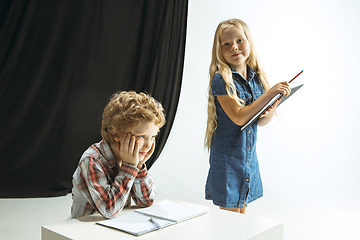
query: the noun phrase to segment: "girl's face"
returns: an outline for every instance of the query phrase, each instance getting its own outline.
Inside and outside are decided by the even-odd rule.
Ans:
[[[238,71],[246,67],[246,61],[250,54],[250,46],[245,34],[241,29],[233,25],[232,27],[225,29],[220,38],[221,50],[224,58],[227,63]]]

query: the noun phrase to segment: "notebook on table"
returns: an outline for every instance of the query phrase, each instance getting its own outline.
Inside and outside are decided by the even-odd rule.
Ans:
[[[169,226],[200,216],[207,213],[206,211],[188,207],[185,207],[168,200],[164,200],[159,203],[153,205],[149,207],[135,210],[129,213],[118,217],[113,219],[100,221],[96,223],[101,225],[117,229],[131,234],[137,236]]]

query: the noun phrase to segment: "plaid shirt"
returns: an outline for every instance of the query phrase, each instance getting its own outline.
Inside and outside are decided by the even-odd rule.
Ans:
[[[112,218],[125,207],[131,204],[131,197],[137,205],[147,207],[152,205],[155,195],[154,187],[151,177],[148,173],[146,167],[141,170],[130,164],[123,163],[120,167],[117,163],[108,143],[104,139],[100,142],[92,145],[85,151],[80,160],[77,168],[73,176],[73,187],[72,191],[73,197],[73,202],[71,210],[72,218],[76,218],[92,214],[96,211],[106,218]]]

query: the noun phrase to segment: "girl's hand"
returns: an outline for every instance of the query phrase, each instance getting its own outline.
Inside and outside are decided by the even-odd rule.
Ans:
[[[119,149],[119,155],[122,162],[130,164],[136,166],[138,166],[139,162],[139,145],[135,138],[135,136],[130,135],[132,134],[127,134],[123,138],[122,137],[118,143]]]
[[[288,82],[284,81],[285,82],[280,82],[273,86],[268,92],[273,96],[274,96],[280,93],[286,96],[288,96],[291,92],[290,87]],[[282,97],[280,97],[270,108],[263,113],[260,117],[261,118],[268,116],[270,114],[272,118],[273,112],[282,99]]]
[[[267,116],[275,110],[277,106],[280,102],[282,99],[282,97],[281,97],[275,102],[274,103],[268,110],[266,110],[261,116],[260,114],[260,118],[266,117]]]
[[[270,89],[269,90],[273,95],[274,96],[278,94],[278,93],[282,93],[283,95],[287,96],[289,95],[291,91],[289,85],[289,83],[285,81],[284,82],[280,82],[275,85]]]

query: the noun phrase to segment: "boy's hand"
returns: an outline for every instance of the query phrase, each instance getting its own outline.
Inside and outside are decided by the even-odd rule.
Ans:
[[[139,145],[136,140],[135,136],[131,136],[131,134],[127,134],[127,135],[120,139],[119,143],[118,141],[119,147],[119,155],[122,162],[130,164],[136,166],[138,166],[139,162]]]
[[[143,164],[151,157],[154,151],[155,147],[155,141],[154,141],[150,150],[148,151],[143,160],[139,161],[139,163],[137,167],[140,169],[144,168],[143,167]]]

